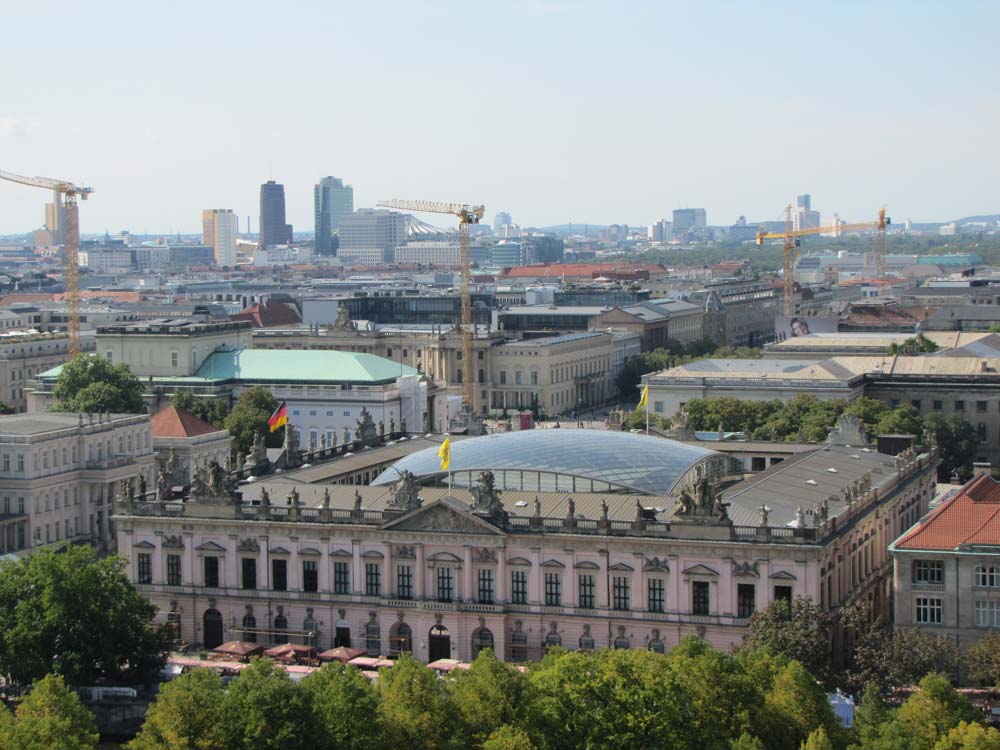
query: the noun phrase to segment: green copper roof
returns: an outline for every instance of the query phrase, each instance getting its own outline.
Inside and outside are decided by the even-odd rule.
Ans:
[[[265,382],[336,382],[377,384],[391,382],[401,376],[418,374],[415,369],[385,358],[370,354],[327,350],[296,350],[245,349],[211,354],[198,370],[197,377],[209,380],[235,380]]]

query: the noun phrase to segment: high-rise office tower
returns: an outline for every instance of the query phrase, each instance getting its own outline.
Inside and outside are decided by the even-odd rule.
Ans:
[[[494,226],[494,230],[498,235],[502,233],[502,227],[512,225],[512,218],[509,212],[497,212],[495,216],[493,224]]]
[[[394,257],[395,248],[403,243],[407,238],[405,214],[381,209],[360,209],[343,217],[340,223],[338,257],[365,263],[376,263],[391,262]]]
[[[821,217],[820,212],[811,210],[811,194],[804,194],[796,196],[796,207],[793,214],[793,226],[795,230],[810,228],[818,228],[821,224]]]
[[[704,230],[707,225],[707,217],[705,208],[683,208],[673,210],[673,231],[678,232],[694,230]]]
[[[339,228],[341,219],[354,211],[353,186],[345,185],[341,179],[329,176],[323,178],[314,187],[315,243],[316,254],[332,254],[331,238]]]
[[[261,185],[260,198],[259,244],[263,248],[292,243],[292,226],[286,223],[285,198],[283,185],[271,180]]]
[[[238,230],[238,218],[231,209],[205,209],[202,213],[203,230],[202,243],[212,247],[216,265],[220,267],[232,267],[236,265],[236,241]]]

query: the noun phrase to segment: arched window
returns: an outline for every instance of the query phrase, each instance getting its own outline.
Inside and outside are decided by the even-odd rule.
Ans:
[[[284,644],[288,642],[288,637],[286,633],[278,631],[285,631],[288,626],[287,618],[282,614],[278,614],[274,619],[273,628],[274,631],[272,639],[275,644]]]
[[[484,626],[473,632],[472,639],[472,657],[474,660],[481,650],[488,649],[494,650],[494,638],[492,632]]]
[[[390,657],[397,657],[404,653],[412,653],[412,630],[405,622],[398,622],[390,629]]]
[[[369,655],[374,656],[378,656],[381,652],[380,628],[378,622],[374,613],[371,613],[369,622],[365,626],[365,646]]]
[[[251,613],[247,612],[243,617],[242,624],[244,631],[243,636],[243,640],[252,643],[257,643],[256,621],[255,616]]]

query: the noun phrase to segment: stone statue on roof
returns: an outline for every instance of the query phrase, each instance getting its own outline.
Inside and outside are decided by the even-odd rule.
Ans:
[[[421,503],[419,496],[419,490],[420,486],[418,481],[413,473],[407,470],[403,470],[394,484],[392,490],[392,497],[389,502],[390,507],[409,511],[420,507]]]
[[[252,449],[253,465],[258,466],[266,464],[267,460],[266,444],[264,436],[262,432],[258,430],[254,434]]]
[[[341,302],[338,306],[336,318],[332,326],[332,329],[337,331],[354,330],[353,324],[351,323],[349,311],[345,303]]]
[[[356,436],[364,446],[372,446],[377,443],[378,431],[371,415],[365,407],[362,407],[361,413],[359,418],[356,422]]]

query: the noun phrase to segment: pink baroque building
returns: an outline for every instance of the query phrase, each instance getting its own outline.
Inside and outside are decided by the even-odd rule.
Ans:
[[[807,597],[832,610],[861,595],[884,609],[883,592],[891,590],[884,546],[926,508],[934,481],[934,451],[888,456],[839,438],[747,478],[733,475],[733,460],[719,453],[666,439],[606,431],[544,430],[465,439],[452,445],[450,491],[433,447],[405,456],[366,486],[314,483],[294,471],[243,484],[235,496],[199,482],[198,496],[185,501],[137,499],[122,504],[116,517],[119,547],[138,586],[180,630],[180,639],[210,647],[229,639],[312,643],[323,649],[342,644],[389,656],[407,651],[426,661],[447,657],[470,661],[485,646],[511,661],[537,660],[547,647],[669,649],[686,635],[696,635],[723,649],[743,641],[748,618],[777,598]]]

